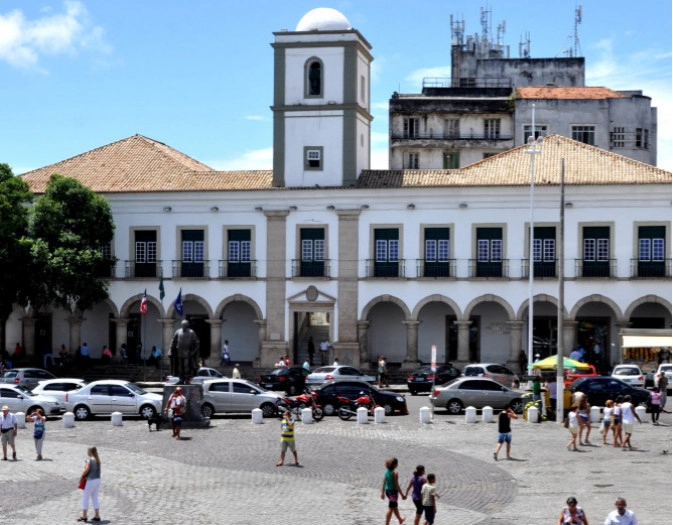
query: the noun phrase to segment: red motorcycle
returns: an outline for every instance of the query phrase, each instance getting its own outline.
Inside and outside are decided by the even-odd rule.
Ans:
[[[298,420],[301,416],[301,413],[304,408],[312,407],[312,416],[314,420],[319,421],[323,419],[324,415],[324,411],[320,406],[316,404],[314,399],[311,394],[301,394],[295,398],[285,397],[280,399],[277,406],[278,406],[279,411],[289,410]]]
[[[360,391],[360,396],[354,401],[344,397],[338,396],[336,397],[341,405],[337,412],[338,417],[345,421],[350,419],[353,416],[357,416],[357,410],[361,407],[366,408],[368,415],[374,415],[374,409],[378,406],[372,398]]]

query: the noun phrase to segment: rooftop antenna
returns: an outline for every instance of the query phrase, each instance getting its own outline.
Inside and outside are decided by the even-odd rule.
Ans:
[[[450,15],[450,21],[452,41],[452,45],[456,45],[463,46],[464,42],[465,24],[464,19],[454,21],[453,15]]]
[[[481,12],[480,21],[482,28],[482,41],[485,42],[489,41],[490,25],[491,11],[487,4],[486,8],[482,7],[480,8]]]
[[[502,23],[497,26],[497,41],[496,41],[498,48],[502,48],[504,45],[504,36],[506,29],[506,21],[504,20],[503,19]]]
[[[582,7],[576,5],[575,11],[574,32],[574,45],[573,56],[577,57],[581,55],[581,50],[579,38],[578,27],[581,23],[582,19]]]
[[[519,58],[530,58],[530,32],[526,32],[525,35],[525,41],[523,36],[520,37],[519,50]]]

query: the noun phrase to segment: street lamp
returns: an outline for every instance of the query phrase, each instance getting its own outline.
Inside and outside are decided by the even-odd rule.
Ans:
[[[528,298],[529,306],[528,311],[529,315],[528,324],[528,362],[533,363],[533,293],[534,271],[534,199],[535,177],[535,158],[537,154],[541,153],[543,138],[541,135],[536,141],[535,134],[535,103],[532,106],[532,120],[531,133],[528,139],[528,146],[525,152],[531,155],[530,199],[530,214],[529,237],[529,281]]]

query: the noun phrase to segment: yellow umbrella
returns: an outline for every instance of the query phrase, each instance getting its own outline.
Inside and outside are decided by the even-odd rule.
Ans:
[[[537,369],[555,369],[557,366],[557,355],[552,355],[542,360],[534,362],[530,367]],[[564,369],[588,369],[590,368],[588,364],[573,360],[567,357],[563,357],[563,363]]]

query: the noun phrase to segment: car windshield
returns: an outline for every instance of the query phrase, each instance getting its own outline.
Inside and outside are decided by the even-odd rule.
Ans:
[[[147,392],[135,384],[130,382],[123,385],[125,386],[129,389],[136,394],[141,395],[145,395],[148,393]]]
[[[18,390],[20,390],[22,394],[32,397],[36,395],[37,394],[32,393],[28,388],[23,385],[17,385],[15,388]]]
[[[673,365],[662,365],[661,367],[661,371],[665,372],[669,372],[670,373],[673,369]]]
[[[639,375],[640,373],[639,369],[633,368],[620,368],[616,370],[615,370],[614,374],[617,375],[622,375],[626,376],[635,375]]]
[[[463,372],[465,376],[477,376],[483,374],[483,369],[480,367],[472,367],[468,366],[467,368],[466,366]]]
[[[17,376],[18,372],[9,370],[11,371],[5,371],[2,375],[1,377],[6,378],[13,378]]]

